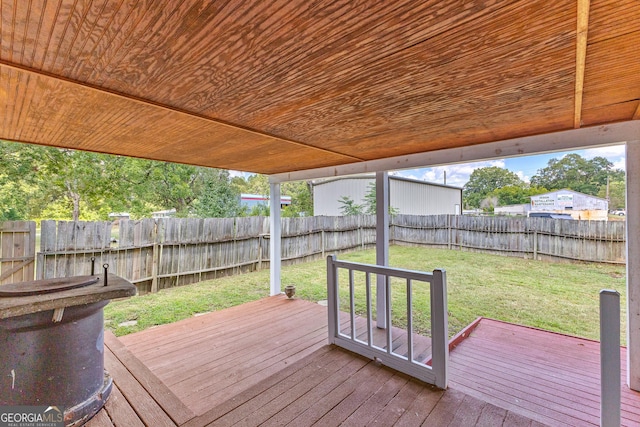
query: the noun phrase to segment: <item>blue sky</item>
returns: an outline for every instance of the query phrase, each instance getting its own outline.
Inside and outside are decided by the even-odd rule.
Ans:
[[[589,159],[599,156],[604,157],[613,163],[615,168],[625,170],[625,145],[615,145],[605,147],[563,152],[558,152],[539,155],[500,159],[488,161],[463,164],[458,164],[431,168],[411,169],[392,172],[395,175],[437,183],[444,183],[444,174],[446,170],[447,184],[460,187],[464,186],[474,169],[490,166],[496,166],[505,168],[515,173],[526,182],[541,169],[547,166],[549,160],[553,158],[561,158],[570,153],[578,153],[583,157]]]

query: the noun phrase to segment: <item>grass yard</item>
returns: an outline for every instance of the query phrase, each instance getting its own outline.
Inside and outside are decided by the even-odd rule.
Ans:
[[[597,264],[571,264],[543,262],[476,253],[424,248],[392,246],[390,250],[390,265],[415,270],[428,271],[443,267],[447,272],[450,335],[454,335],[477,317],[482,316],[598,340],[599,327],[598,294],[601,289],[614,289],[621,293],[622,323],[622,343],[625,336],[625,267]],[[269,270],[217,279],[114,302],[105,307],[105,325],[119,336],[157,325],[173,322],[200,313],[218,310],[267,296],[269,292]],[[296,297],[312,301],[326,300],[326,260],[282,267],[282,285],[296,284]],[[428,284],[416,284],[417,307],[414,322],[416,330],[428,331]],[[340,259],[371,264],[375,262],[375,251],[368,250],[340,255]],[[118,326],[131,319],[138,322],[132,326]],[[402,290],[396,293],[398,301],[403,301]],[[392,310],[402,303],[393,301]],[[357,311],[362,312],[362,304],[358,303]],[[402,324],[401,316],[393,322]]]

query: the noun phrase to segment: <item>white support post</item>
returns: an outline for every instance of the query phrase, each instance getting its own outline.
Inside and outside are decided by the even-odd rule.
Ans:
[[[601,365],[601,388],[600,423],[601,427],[607,427],[620,426],[621,414],[620,344],[620,294],[613,290],[601,290],[600,295],[600,343]]]
[[[388,266],[389,262],[389,185],[388,172],[376,172],[376,179],[376,264],[382,266]],[[387,328],[387,315],[388,309],[386,305],[386,283],[386,277],[383,275],[378,275],[376,285],[376,312],[377,328]]]
[[[335,266],[336,256],[334,255],[327,256],[327,283],[328,315],[328,344],[334,344],[338,331],[338,299],[337,282],[338,278],[337,274],[337,270]]]
[[[626,243],[627,247],[626,254],[627,300],[627,383],[632,390],[640,391],[640,167],[640,140],[626,142],[626,149]]]
[[[433,279],[430,285],[431,302],[430,305],[431,309],[432,341],[432,365],[433,371],[436,377],[435,385],[445,390],[448,385],[448,364],[449,354],[448,331],[448,317],[447,298],[446,275],[445,270],[439,269],[433,270]]]
[[[280,203],[281,197],[279,183],[270,183],[270,296],[281,294],[281,207]]]

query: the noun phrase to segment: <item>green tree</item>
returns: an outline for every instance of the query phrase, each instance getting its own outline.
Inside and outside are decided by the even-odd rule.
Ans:
[[[613,210],[616,209],[625,209],[626,205],[626,186],[624,181],[620,180],[616,181],[611,181],[609,185],[609,209]],[[606,185],[601,187],[597,197],[607,198],[607,194]]]
[[[365,195],[365,199],[364,210],[366,214],[373,215],[377,214],[377,201],[376,186],[375,182],[369,183],[367,192]],[[389,208],[389,214],[393,216],[398,214],[399,210],[390,205]]]
[[[364,213],[364,206],[360,204],[356,204],[354,200],[347,196],[343,196],[337,201],[342,205],[340,208],[342,215],[348,216],[351,215],[360,215]]]
[[[229,172],[221,169],[202,168],[200,172],[203,182],[198,195],[194,203],[194,214],[199,217],[232,217],[239,216],[241,211],[240,206],[240,195],[235,188],[231,185]]]
[[[262,195],[268,195],[270,191],[270,188],[268,176],[260,174],[256,174],[249,176],[246,180],[246,185],[243,191],[245,193],[255,194]]]
[[[165,162],[159,162],[156,164],[152,165],[149,177],[149,181],[151,194],[147,195],[155,205],[163,209],[176,209],[176,216],[181,217],[185,217],[190,214],[192,205],[202,190],[203,178],[200,168],[194,166]]]
[[[37,163],[33,162],[29,153],[24,153],[22,148],[27,146],[23,144],[4,142],[0,141],[0,221],[11,220],[25,220],[29,218],[31,208],[41,206],[43,198],[39,192],[39,188],[35,184],[35,177],[37,170]]]
[[[206,211],[208,215],[236,215],[239,202],[230,183],[228,172],[192,166],[25,144],[0,142],[0,219],[107,219],[110,212],[129,212],[134,218],[147,216],[154,210],[175,208],[181,217],[193,214],[197,206],[201,215]]]
[[[463,192],[463,198],[465,206],[472,208],[479,208],[482,201],[490,195],[494,191],[503,187],[510,186],[523,187],[525,184],[515,173],[503,168],[493,166],[476,169],[473,171],[468,182],[464,187]]]
[[[503,206],[529,203],[531,196],[548,192],[548,190],[544,188],[527,186],[525,185],[509,185],[497,189],[488,194],[488,198],[497,198],[497,206]]]
[[[309,216],[313,216],[313,200],[310,183],[306,181],[296,181],[292,182],[287,182],[282,184],[281,191],[282,195],[291,196],[292,200],[291,205],[287,206],[283,209],[283,216],[288,217]]]
[[[613,181],[619,181],[624,179],[624,171],[613,168],[613,164],[605,158],[598,157],[588,160],[575,153],[571,153],[560,159],[553,158],[549,161],[547,166],[537,171],[537,174],[531,178],[531,185],[547,188],[550,190],[565,189],[569,189],[587,194],[596,196],[600,191],[603,186],[606,187],[607,177]]]

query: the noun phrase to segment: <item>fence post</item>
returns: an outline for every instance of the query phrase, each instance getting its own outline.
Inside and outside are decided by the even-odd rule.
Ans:
[[[158,281],[159,255],[159,233],[158,232],[159,226],[158,222],[163,220],[160,219],[155,222],[154,230],[152,254],[152,275],[151,292],[154,293],[158,291]]]
[[[437,269],[433,271],[433,279],[430,284],[431,296],[432,353],[432,365],[433,371],[436,377],[435,385],[446,390],[448,383],[448,360],[449,356],[448,335],[448,314],[447,303],[446,272],[442,269]]]
[[[328,344],[335,344],[335,338],[338,332],[337,325],[338,301],[337,278],[337,273],[335,265],[336,257],[334,254],[327,257],[327,282],[328,314]]]
[[[451,215],[449,214],[448,213],[447,218],[448,229],[447,244],[448,250],[451,250],[452,242],[452,234],[451,219]]]
[[[601,403],[600,407],[601,419],[600,423],[601,427],[620,426],[621,416],[621,387],[620,346],[620,294],[613,290],[600,290],[600,343],[601,365]]]
[[[538,235],[537,230],[534,230],[533,240],[533,260],[537,260],[538,244]]]
[[[264,239],[264,234],[260,233],[258,237],[258,252],[257,250],[258,256],[258,265],[257,270],[260,271],[262,270],[262,262],[263,254],[262,247]]]

